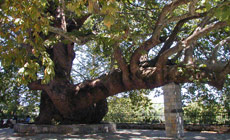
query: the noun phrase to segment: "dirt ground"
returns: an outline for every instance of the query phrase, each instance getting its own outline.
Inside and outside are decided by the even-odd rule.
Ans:
[[[170,138],[166,137],[165,132],[164,130],[147,130],[127,129],[118,129],[116,133],[104,133],[90,134],[70,135],[50,134],[39,134],[27,136],[23,136],[13,132],[13,130],[8,128],[4,128],[0,129],[0,140],[77,140],[81,139],[88,140],[99,140],[97,139],[106,140],[138,140],[142,139],[161,140],[170,140],[174,138]],[[185,136],[182,138],[185,140],[230,140],[230,134],[220,134],[213,132],[203,131],[205,132],[185,132]]]

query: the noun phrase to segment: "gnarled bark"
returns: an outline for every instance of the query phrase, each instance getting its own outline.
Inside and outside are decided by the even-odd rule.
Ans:
[[[59,110],[57,109],[48,95],[44,90],[41,95],[40,108],[40,113],[36,121],[37,124],[51,124],[55,122],[63,124],[85,123],[100,123],[100,122],[106,114],[108,110],[107,103],[106,99],[103,99],[96,103],[88,107],[81,109],[77,109],[71,108],[73,109],[71,115],[72,116],[65,117],[61,114]]]
[[[37,120],[37,123],[47,124],[51,124],[53,119],[54,120],[61,123],[67,124],[74,123],[99,123],[108,111],[107,102],[105,97],[108,91],[103,87],[102,83],[96,80],[91,82],[87,82],[82,84],[76,85],[72,84],[70,78],[70,72],[72,67],[72,63],[74,56],[73,48],[73,44],[66,45],[61,43],[59,43],[48,51],[55,65],[55,72],[56,74],[53,80],[51,80],[49,84],[42,85],[40,81],[34,82],[28,86],[32,89],[38,89],[43,90],[41,95],[40,114]],[[91,98],[92,94],[104,95],[104,98],[99,98],[97,99]]]

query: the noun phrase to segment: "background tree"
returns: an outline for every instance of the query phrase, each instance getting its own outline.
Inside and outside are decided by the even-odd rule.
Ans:
[[[108,104],[109,110],[107,114],[104,118],[103,120],[106,122],[125,123],[157,123],[162,122],[163,118],[163,111],[164,113],[162,106],[158,106],[161,104],[153,104],[149,98],[145,95],[145,91],[139,90],[137,91],[133,91],[123,95],[123,96],[119,94],[119,98],[118,96],[113,96],[108,98]]]
[[[187,91],[183,92],[184,94],[183,93],[184,114],[186,123],[201,124],[229,124],[229,118],[230,120],[229,113],[229,107],[226,103],[227,97],[229,92],[228,89],[228,82],[227,80],[222,90],[217,90],[216,88],[212,87],[207,84],[200,83],[192,84],[185,84],[183,88],[187,88]]]
[[[151,89],[162,86],[171,82],[179,83],[196,82],[205,82],[221,90],[230,71],[229,62],[229,9],[229,2],[222,0],[209,1],[187,0],[162,1],[148,0],[125,0],[120,1],[112,0],[38,0],[23,0],[19,1],[5,0],[0,3],[1,7],[0,12],[1,62],[4,67],[13,63],[18,66],[21,67],[19,71],[20,82],[27,85],[32,90],[42,90],[41,96],[40,113],[38,120],[41,123],[51,123],[52,119],[65,123],[96,123],[101,121],[107,111],[107,105],[106,98],[119,93],[133,90],[146,89]],[[92,52],[92,59],[101,58],[102,62],[97,64],[106,66],[96,71],[101,72],[106,72],[94,75],[79,83],[74,85],[71,75],[72,64],[75,57],[75,51],[79,48],[85,48],[87,46],[87,52]]]

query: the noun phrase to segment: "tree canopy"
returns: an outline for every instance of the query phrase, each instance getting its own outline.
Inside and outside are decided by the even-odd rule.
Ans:
[[[157,0],[43,0],[1,0],[0,5],[0,58],[2,66],[6,67],[12,64],[20,68],[18,72],[18,82],[27,85],[33,90],[41,90],[48,94],[48,96],[65,119],[74,107],[83,108],[118,93],[138,89],[150,89],[162,86],[170,82],[181,83],[207,83],[221,90],[229,78],[230,68],[229,57],[230,51],[229,47],[230,37],[230,2],[226,0],[165,0],[161,1]],[[76,65],[71,74],[72,66],[76,61]],[[90,60],[88,64],[79,62]],[[74,77],[79,83],[74,85]],[[69,102],[75,101],[71,108]],[[77,73],[77,77],[72,75]],[[86,67],[83,65],[90,65]]]
[[[217,71],[221,71],[226,66],[222,63],[228,63],[226,56],[229,52],[226,46],[229,41],[229,27],[227,26],[230,21],[229,8],[229,1],[213,0],[193,1],[187,0],[165,1],[145,0],[141,1],[135,0],[122,0],[124,1],[108,0],[104,1],[100,0],[84,0],[76,1],[52,0],[48,1],[42,0],[37,1],[29,0],[22,0],[18,1],[5,0],[1,2],[1,61],[3,66],[11,64],[12,62],[21,68],[19,72],[23,76],[19,79],[27,83],[42,78],[45,84],[55,75],[53,68],[54,64],[45,50],[53,45],[54,43],[59,42],[61,37],[66,38],[61,41],[76,43],[76,48],[81,48],[83,44],[92,46],[90,49],[94,55],[99,55],[108,59],[113,67],[122,69],[123,73],[127,73],[127,65],[130,65],[132,74],[139,69],[139,58],[150,51],[148,60],[157,56],[158,60],[157,67],[163,67],[168,59],[176,59],[177,65],[186,64],[194,64],[205,69],[215,68]],[[65,23],[65,27],[58,28],[54,26],[54,18],[49,8],[53,8],[58,5],[63,12],[60,16]],[[55,34],[45,39],[42,37],[51,32]],[[67,30],[71,26],[76,26],[75,30]],[[169,50],[164,55],[160,55],[165,50]],[[184,71],[182,67],[178,67],[178,71]],[[71,21],[68,25],[64,20]],[[191,75],[190,79],[197,79]],[[206,60],[210,60],[209,64]]]

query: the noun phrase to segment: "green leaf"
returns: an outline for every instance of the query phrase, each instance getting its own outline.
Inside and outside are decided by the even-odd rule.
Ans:
[[[113,17],[111,15],[107,15],[106,17],[105,15],[104,21],[104,25],[108,27],[110,30],[110,28],[114,23],[115,22]]]

